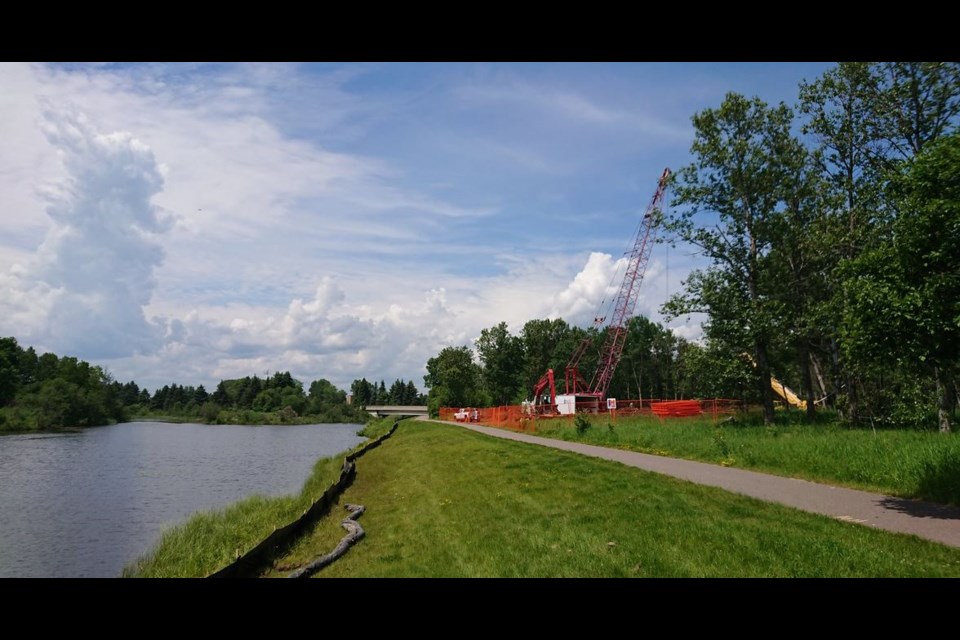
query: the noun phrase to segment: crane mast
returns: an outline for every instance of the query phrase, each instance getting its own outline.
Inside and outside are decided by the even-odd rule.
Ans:
[[[590,344],[590,338],[585,338],[574,352],[565,370],[566,394],[592,396],[598,399],[605,398],[623,350],[627,333],[627,323],[634,313],[640,289],[652,249],[667,184],[671,173],[669,167],[663,171],[652,199],[641,221],[631,249],[625,254],[628,258],[627,268],[610,318],[595,317],[595,326],[601,327],[605,319],[609,321],[597,368],[588,386],[578,369],[579,363]]]
[[[592,394],[600,398],[605,397],[624,348],[627,329],[627,323],[634,313],[641,285],[652,249],[660,211],[670,173],[668,167],[660,177],[655,194],[643,217],[632,248],[628,253],[628,264],[621,287],[616,300],[613,313],[600,354],[600,360],[590,385]]]

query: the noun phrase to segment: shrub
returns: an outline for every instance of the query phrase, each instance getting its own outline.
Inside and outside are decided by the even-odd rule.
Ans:
[[[582,414],[578,414],[575,419],[574,424],[578,435],[582,435],[586,433],[592,426],[589,420]]]

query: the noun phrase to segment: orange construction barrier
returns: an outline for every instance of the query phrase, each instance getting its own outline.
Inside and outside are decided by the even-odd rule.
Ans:
[[[661,417],[689,417],[702,415],[703,412],[699,400],[680,400],[676,401],[658,402],[651,404],[651,409],[654,415]]]

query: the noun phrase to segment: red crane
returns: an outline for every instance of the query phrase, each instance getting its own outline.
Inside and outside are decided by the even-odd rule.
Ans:
[[[592,397],[598,401],[605,398],[613,376],[622,354],[627,333],[626,325],[634,313],[641,285],[652,249],[668,180],[672,172],[668,168],[663,171],[652,199],[641,221],[631,249],[626,252],[628,262],[622,283],[609,319],[604,316],[594,318],[594,326],[599,330],[608,319],[606,332],[597,367],[589,385],[578,369],[581,360],[591,343],[591,338],[585,338],[573,353],[565,369],[565,392],[569,395]]]

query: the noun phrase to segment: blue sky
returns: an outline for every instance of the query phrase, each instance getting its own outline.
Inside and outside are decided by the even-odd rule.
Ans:
[[[471,344],[482,329],[505,319],[516,333],[529,318],[560,316],[581,326],[590,322],[663,168],[690,163],[691,117],[698,110],[719,105],[728,90],[794,104],[800,80],[814,80],[832,63],[465,64],[0,64],[0,70],[0,335],[14,335],[25,345],[88,359],[152,389],[170,382],[211,385],[223,378],[287,369],[306,382],[323,376],[345,389],[354,378],[413,379],[420,389],[426,360],[447,345]],[[702,260],[688,248],[655,247],[637,310],[659,321],[659,305]],[[680,318],[669,324],[680,336],[698,338],[700,318]]]

